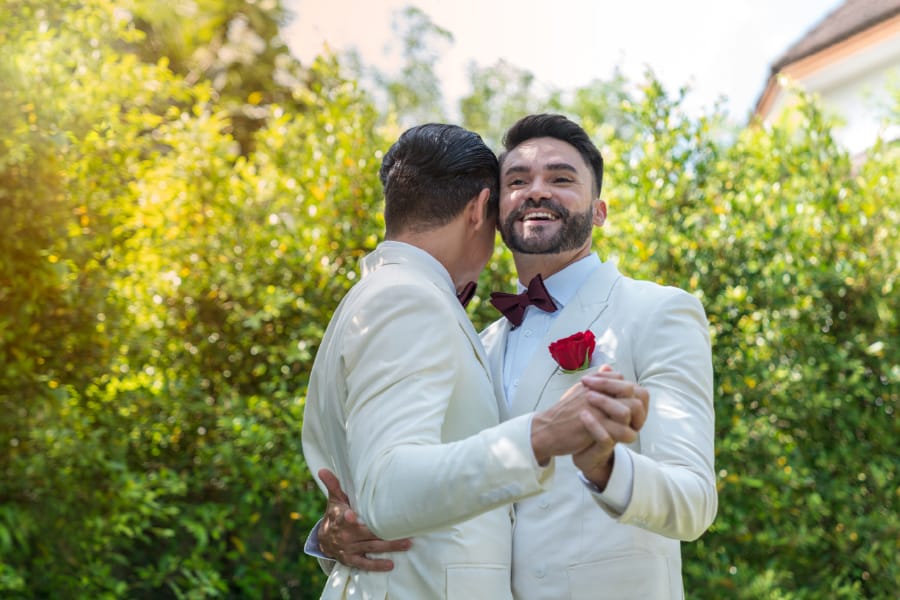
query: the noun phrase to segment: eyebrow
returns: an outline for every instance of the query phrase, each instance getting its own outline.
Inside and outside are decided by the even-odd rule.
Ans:
[[[565,171],[577,174],[577,169],[569,163],[563,162],[556,163],[549,163],[543,166],[543,170],[552,171]],[[531,171],[529,167],[522,165],[512,165],[504,172],[504,176],[516,173],[527,173]]]
[[[530,172],[530,168],[523,165],[512,165],[504,172],[504,176],[516,173],[526,173]]]
[[[577,174],[577,170],[575,166],[571,164],[563,162],[558,163],[552,163],[545,165],[544,169],[550,171],[569,171],[573,173]]]

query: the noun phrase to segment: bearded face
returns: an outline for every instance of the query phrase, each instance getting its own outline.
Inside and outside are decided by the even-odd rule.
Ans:
[[[576,249],[584,246],[591,236],[593,225],[593,209],[590,205],[585,212],[573,212],[551,199],[534,200],[529,199],[509,213],[500,224],[500,233],[505,244],[513,251],[525,254],[556,254]]]

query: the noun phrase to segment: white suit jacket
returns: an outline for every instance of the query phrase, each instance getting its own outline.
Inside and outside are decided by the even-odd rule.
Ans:
[[[698,538],[713,521],[717,508],[714,462],[713,378],[707,320],[700,302],[684,291],[622,276],[612,264],[603,262],[554,321],[542,345],[590,328],[598,339],[591,369],[608,362],[627,379],[638,382],[650,391],[649,416],[636,442],[627,446],[635,468],[631,500],[623,514],[615,514],[592,494],[577,476],[577,469],[570,458],[559,458],[550,490],[516,503],[513,555],[513,590],[516,600],[605,599],[625,600],[682,599],[680,541]],[[501,378],[509,323],[501,318],[481,334],[489,356],[502,420],[551,406],[582,374],[564,374],[548,352],[537,352],[525,369],[508,408]]]
[[[391,555],[396,567],[388,573],[363,572],[337,564],[329,577],[322,598],[427,599],[510,598],[511,503],[542,490],[553,470],[537,466],[530,444],[530,414],[501,423],[485,352],[443,266],[409,245],[384,243],[363,260],[362,278],[343,299],[330,322],[314,362],[306,401],[302,438],[305,459],[313,475],[324,466],[336,473],[360,518],[384,540],[415,536],[411,551]]]

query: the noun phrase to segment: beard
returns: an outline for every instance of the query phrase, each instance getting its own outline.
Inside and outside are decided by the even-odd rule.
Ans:
[[[500,225],[500,231],[503,241],[512,251],[527,254],[556,254],[582,247],[591,236],[593,225],[593,208],[589,207],[586,212],[573,214],[563,207],[550,200],[536,202],[528,200],[518,209],[512,212]],[[543,228],[540,221],[532,221],[530,227],[537,234],[526,237],[516,231],[515,226],[526,210],[535,208],[542,208],[553,212],[559,216],[560,227],[554,235],[546,237],[539,234]]]

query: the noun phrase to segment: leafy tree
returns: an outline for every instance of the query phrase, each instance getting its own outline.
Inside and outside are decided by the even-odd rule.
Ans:
[[[308,597],[322,585],[317,566],[301,558],[299,545],[322,504],[302,460],[299,436],[302,398],[311,357],[330,312],[353,279],[353,259],[375,245],[378,153],[384,146],[376,131],[374,111],[353,83],[342,79],[336,62],[324,59],[311,66],[301,98],[314,109],[306,116],[271,106],[255,139],[256,151],[245,157],[232,135],[228,103],[219,103],[212,85],[189,81],[168,69],[168,60],[148,65],[126,49],[140,43],[143,33],[108,1],[58,3],[51,12],[36,2],[20,2],[1,28],[4,109],[17,125],[0,136],[0,210],[3,218],[0,400],[3,410],[0,499],[0,587],[5,597]]]
[[[479,133],[489,145],[499,152],[501,148],[502,137],[508,127],[520,117],[530,113],[543,111],[548,102],[548,98],[551,94],[538,89],[539,85],[532,73],[516,66],[501,58],[493,65],[486,67],[478,67],[473,61],[469,66],[469,76],[472,88],[471,93],[460,100],[460,108],[463,126]]]
[[[897,186],[888,175],[898,166],[896,148],[876,147],[859,172],[831,137],[831,126],[814,103],[804,100],[794,118],[771,128],[748,127],[731,146],[716,141],[714,121],[692,119],[652,81],[645,88],[644,101],[628,108],[637,136],[634,144],[609,141],[610,228],[602,235],[627,272],[687,288],[702,298],[710,318],[716,377],[717,443],[720,495],[719,515],[711,530],[697,542],[685,546],[686,586],[696,597],[891,597],[898,575],[893,557],[898,533],[897,460],[889,441],[895,439],[898,379],[897,316]]]
[[[280,3],[194,3],[196,27],[166,24],[158,3],[102,0],[8,0],[0,26],[0,201],[0,596],[14,598],[317,598],[324,578],[299,547],[323,505],[303,461],[299,434],[309,369],[328,317],[356,277],[355,261],[374,247],[382,233],[378,164],[397,127],[396,118],[384,118],[337,57],[321,57],[288,83],[276,81],[281,55],[269,25],[281,20]],[[472,97],[471,122],[520,110],[561,110],[584,123],[604,152],[609,223],[596,233],[596,247],[629,274],[687,288],[706,305],[714,348],[720,512],[710,532],[684,548],[685,587],[700,598],[892,598],[900,577],[895,558],[900,527],[897,489],[898,305],[900,146],[884,141],[855,163],[833,142],[830,123],[808,98],[790,121],[732,131],[718,112],[693,118],[683,108],[686,90],[672,96],[650,75],[635,86],[617,77],[570,92],[551,92],[542,107],[496,84],[490,67]],[[244,21],[266,44],[249,64],[221,58],[233,23]],[[499,244],[479,289],[514,285],[510,253]],[[478,327],[497,317],[482,290],[469,309]],[[531,92],[539,87],[524,71],[501,65],[494,69]],[[235,126],[236,106],[252,106],[253,126],[243,131]],[[418,49],[411,60],[433,65],[437,55]],[[200,68],[209,52],[223,60],[219,67]],[[411,14],[427,33],[430,20]]]
[[[569,90],[561,90],[541,84],[531,72],[501,59],[488,67],[479,67],[474,63],[469,64],[469,75],[472,91],[459,101],[463,126],[478,132],[498,152],[502,151],[502,137],[508,127],[524,115],[541,112],[554,112],[577,116],[581,125],[588,131],[597,132],[604,140],[613,138],[630,139],[633,134],[624,110],[630,102],[633,87],[619,69],[615,69],[609,79],[596,79],[584,86]]]
[[[230,124],[229,131],[240,143],[244,154],[252,149],[252,134],[264,124],[267,105],[273,104],[303,110],[295,94],[304,86],[305,73],[280,36],[279,29],[289,18],[281,0],[262,2],[251,0],[205,0],[198,2],[171,2],[167,0],[131,0],[123,5],[136,28],[146,34],[139,41],[128,48],[146,62],[153,63],[165,58],[169,68],[190,83],[204,81],[210,84],[218,104],[228,112]]]
[[[453,43],[453,35],[447,30],[434,23],[426,13],[413,6],[408,6],[394,14],[392,28],[395,36],[402,45],[402,65],[398,74],[373,69],[373,75],[378,88],[386,92],[388,111],[402,130],[414,125],[432,121],[442,122],[446,120],[440,83],[435,70],[443,44]]]

